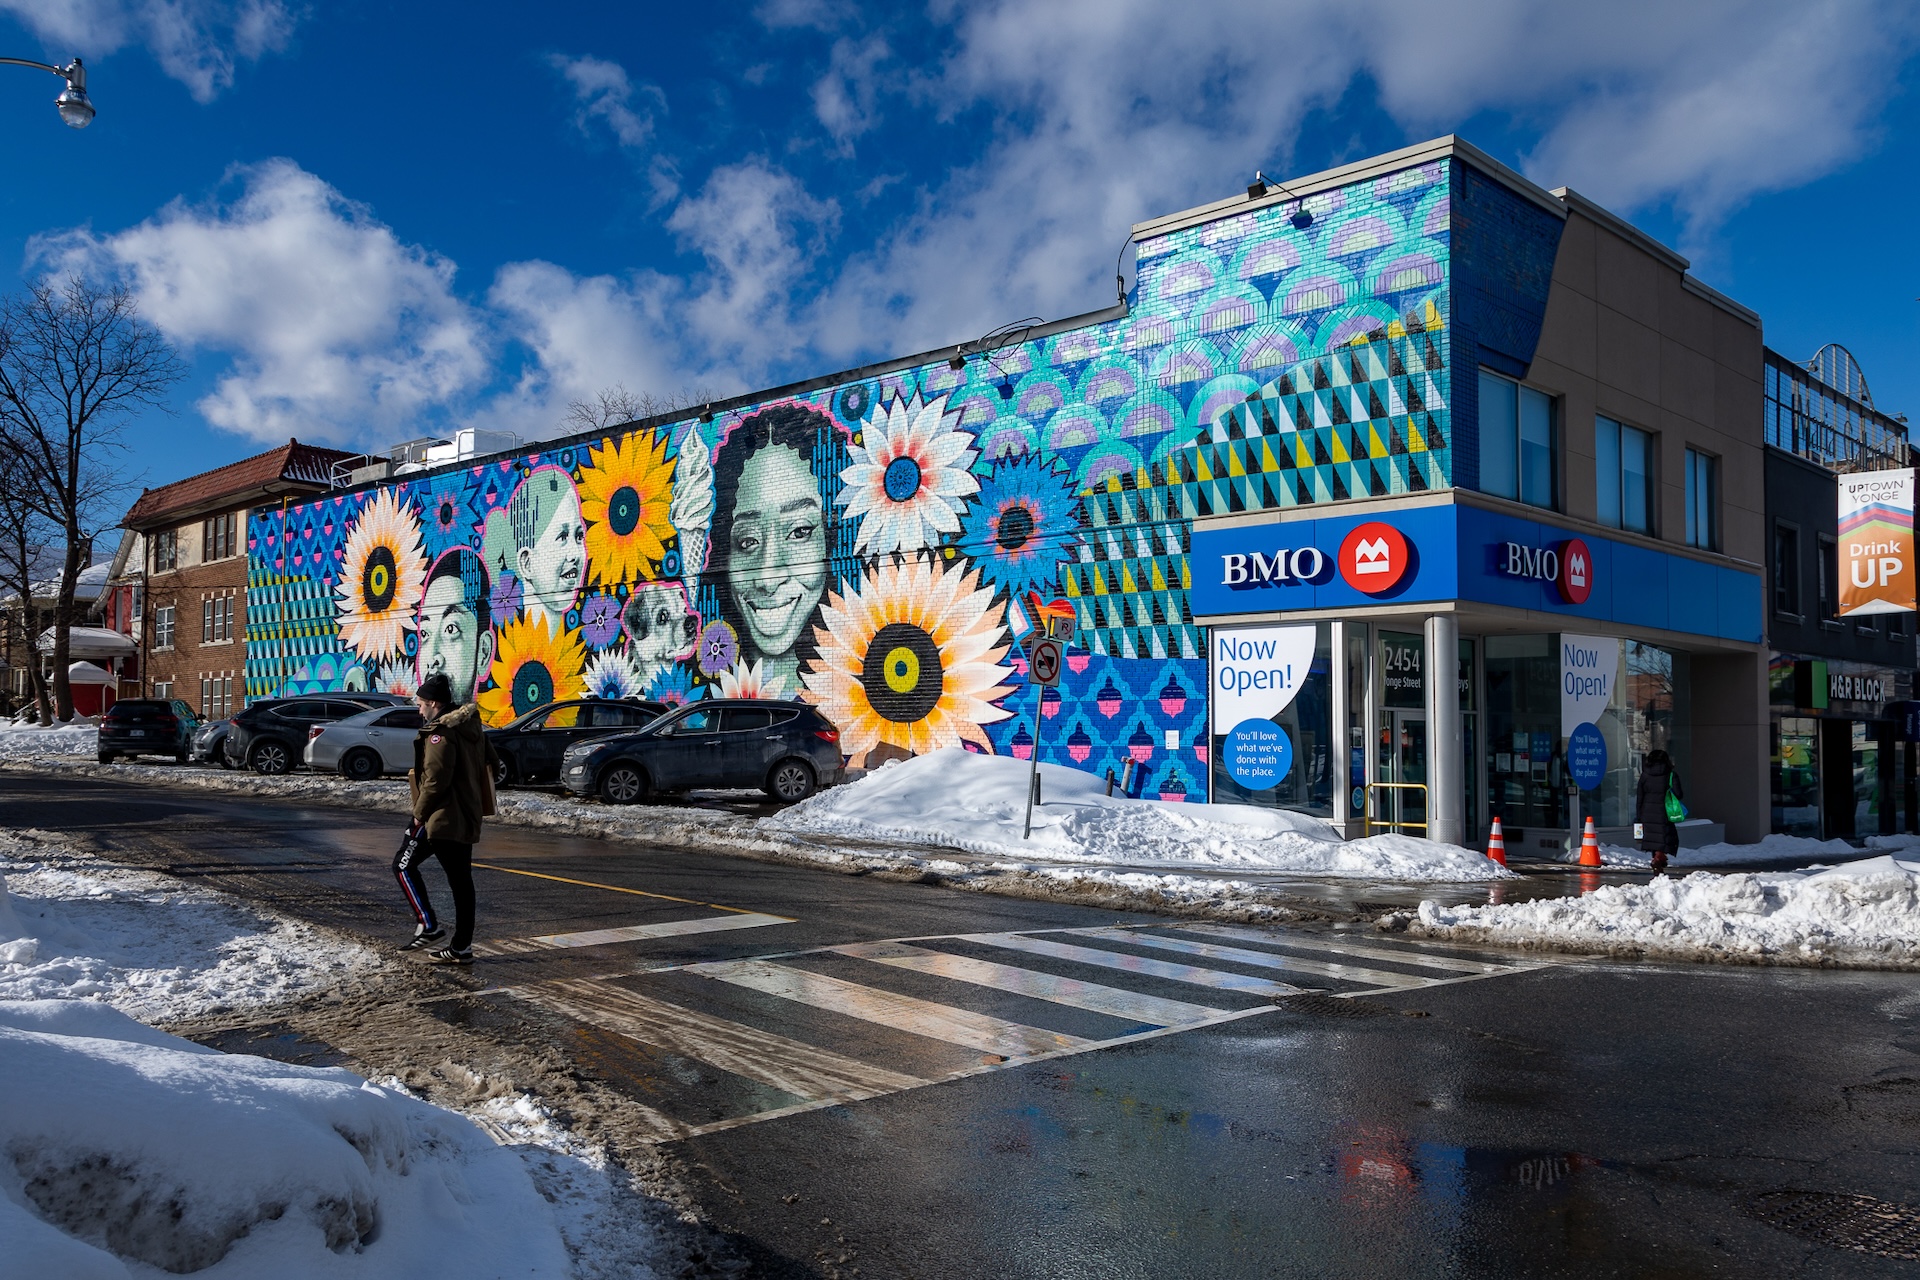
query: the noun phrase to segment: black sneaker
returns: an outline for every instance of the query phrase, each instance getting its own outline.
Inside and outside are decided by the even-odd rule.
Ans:
[[[428,948],[441,941],[446,935],[445,929],[436,929],[430,932],[423,926],[416,926],[415,935],[407,942],[396,949],[402,952],[408,952]]]
[[[431,962],[438,964],[461,966],[470,966],[475,962],[471,949],[455,949],[450,946],[429,951],[428,957]]]

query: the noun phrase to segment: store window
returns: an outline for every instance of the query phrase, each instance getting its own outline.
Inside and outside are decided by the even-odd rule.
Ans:
[[[1649,433],[1603,416],[1596,417],[1595,434],[1598,521],[1602,524],[1652,535],[1653,492],[1652,487],[1653,438]]]
[[[1244,755],[1230,743],[1240,725],[1215,726],[1209,753],[1213,801],[1293,810],[1332,817],[1337,745],[1331,720],[1331,625],[1322,623],[1301,627],[1247,628],[1234,634],[1259,641],[1263,632],[1283,650],[1291,647],[1308,659],[1302,664],[1282,707],[1267,718],[1285,736],[1287,765],[1273,783],[1240,767]],[[1221,694],[1222,662],[1215,634],[1214,674],[1216,707]]]
[[[1554,402],[1548,395],[1482,369],[1479,380],[1480,486],[1483,491],[1543,508],[1556,509],[1558,465]]]
[[[1685,452],[1685,539],[1688,545],[1709,550],[1719,550],[1718,511],[1719,483],[1717,458],[1690,448]]]
[[[1500,817],[1507,828],[1522,831],[1529,827],[1564,828],[1567,824],[1562,761],[1558,748],[1560,729],[1559,663],[1553,635],[1486,636],[1484,660],[1486,736],[1483,752],[1487,765],[1489,814]]]
[[[1771,741],[1771,782],[1772,832],[1818,839],[1821,834],[1819,773],[1817,767],[1818,721],[1814,718],[1781,716],[1773,719]]]
[[[1783,522],[1776,522],[1773,541],[1773,592],[1775,613],[1797,617],[1801,612],[1800,561],[1799,530],[1794,526]]]

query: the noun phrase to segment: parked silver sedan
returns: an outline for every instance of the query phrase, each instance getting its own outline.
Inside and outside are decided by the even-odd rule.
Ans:
[[[413,766],[413,747],[423,720],[414,707],[377,707],[344,719],[311,727],[303,755],[306,765],[316,770],[334,770],[351,780],[369,780],[390,772],[404,774]]]

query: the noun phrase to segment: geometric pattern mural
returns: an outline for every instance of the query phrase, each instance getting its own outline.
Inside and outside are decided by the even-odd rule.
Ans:
[[[945,359],[693,418],[529,446],[524,452],[255,513],[249,522],[249,696],[353,687],[410,690],[426,671],[442,671],[497,724],[556,696],[641,694],[676,703],[712,695],[802,697],[836,721],[857,764],[948,746],[1030,757],[1034,705],[1018,644],[1029,594],[1072,601],[1078,627],[1062,684],[1039,701],[1042,758],[1101,772],[1131,759],[1144,768],[1149,795],[1204,797],[1207,773],[1205,640],[1188,607],[1190,523],[1197,518],[1448,486],[1449,163],[1441,160],[1308,197],[1311,225],[1296,228],[1289,203],[1139,241],[1129,315],[1017,342],[950,367]]]

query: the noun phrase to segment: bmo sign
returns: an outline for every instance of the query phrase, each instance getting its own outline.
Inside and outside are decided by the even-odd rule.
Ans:
[[[1499,544],[1497,560],[1499,571],[1508,577],[1537,580],[1554,584],[1563,602],[1576,605],[1584,604],[1591,595],[1594,579],[1594,563],[1592,554],[1582,539],[1574,538],[1550,547],[1534,547],[1511,541]]]
[[[1378,595],[1392,590],[1404,578],[1411,563],[1409,544],[1399,529],[1383,522],[1371,521],[1358,526],[1347,534],[1338,553],[1338,571],[1347,585],[1365,594]]]

